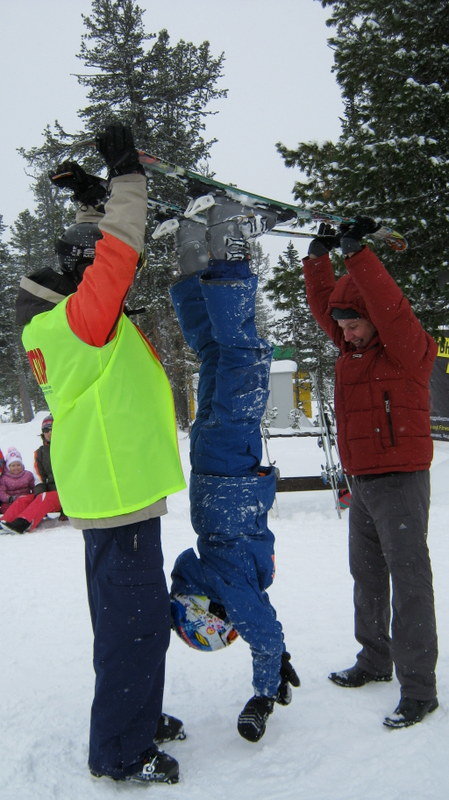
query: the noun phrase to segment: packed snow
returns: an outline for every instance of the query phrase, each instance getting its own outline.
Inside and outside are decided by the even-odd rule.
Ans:
[[[437,441],[432,472],[432,499],[429,540],[433,565],[440,647],[438,670],[440,708],[410,729],[389,730],[382,725],[383,717],[394,710],[400,695],[397,681],[373,684],[354,690],[337,687],[327,679],[328,672],[353,665],[357,648],[353,635],[352,582],[347,567],[347,511],[338,518],[330,491],[278,494],[270,522],[277,539],[277,574],[270,595],[285,629],[286,643],[302,681],[289,707],[276,706],[263,739],[255,745],[240,738],[235,727],[238,713],[252,693],[249,649],[241,639],[225,650],[211,653],[194,652],[173,634],[168,655],[165,710],[184,719],[188,739],[164,747],[180,761],[181,777],[177,785],[144,787],[92,778],[86,766],[89,716],[93,690],[92,639],[83,572],[83,542],[81,533],[56,519],[45,521],[33,534],[0,536],[1,559],[2,659],[1,680],[3,730],[0,781],[0,800],[98,800],[136,796],[146,791],[175,800],[370,800],[447,800],[449,771],[448,747],[449,619],[447,518],[449,509],[449,444]],[[269,454],[284,476],[319,474],[323,455],[314,437],[270,439]],[[169,513],[163,520],[163,537],[167,577],[178,553],[195,542],[188,511],[188,495],[186,490],[169,498]],[[0,447],[17,446],[30,468],[33,450],[39,445],[41,413],[30,424],[0,424]],[[188,475],[188,436],[180,432],[180,451]]]

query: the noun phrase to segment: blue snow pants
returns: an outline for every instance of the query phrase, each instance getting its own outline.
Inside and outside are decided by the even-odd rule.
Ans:
[[[91,713],[89,764],[92,771],[119,779],[134,772],[143,762],[141,758],[145,751],[156,749],[153,742],[156,726],[161,713],[165,670],[165,657],[170,635],[170,611],[168,594],[163,568],[163,560],[160,538],[160,517],[138,523],[107,529],[91,529],[84,532],[88,597],[94,635],[94,666],[96,675],[95,692]]]
[[[172,592],[183,594],[204,594],[223,605],[236,630],[250,646],[253,662],[253,686],[256,694],[274,696],[279,686],[281,657],[284,649],[282,628],[266,592],[274,577],[274,537],[267,525],[267,514],[274,501],[276,480],[273,468],[260,468],[262,451],[260,423],[266,406],[272,347],[257,335],[254,318],[257,278],[247,271],[248,276],[238,280],[216,280],[195,274],[172,286],[171,296],[186,341],[197,354],[201,362],[196,417],[191,433],[191,454],[190,499],[192,524],[197,535],[198,558],[192,548],[183,552],[176,561],[172,575]]]

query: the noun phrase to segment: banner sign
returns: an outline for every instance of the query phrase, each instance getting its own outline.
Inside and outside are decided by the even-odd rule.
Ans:
[[[433,439],[449,441],[449,330],[447,331],[442,331],[441,337],[437,340],[439,347],[432,374],[430,383],[431,399],[431,434]]]

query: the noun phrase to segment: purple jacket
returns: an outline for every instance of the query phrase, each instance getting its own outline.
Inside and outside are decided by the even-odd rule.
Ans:
[[[23,470],[19,475],[12,475],[7,467],[0,478],[0,503],[8,503],[11,496],[15,499],[19,496],[28,494],[32,492],[35,482],[33,474],[27,470]]]

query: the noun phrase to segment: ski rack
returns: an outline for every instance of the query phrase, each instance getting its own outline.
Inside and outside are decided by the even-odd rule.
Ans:
[[[311,372],[310,375],[318,412],[318,423],[322,433],[318,442],[319,446],[322,446],[325,457],[325,464],[321,465],[322,469],[321,477],[324,483],[330,485],[333,495],[335,507],[338,517],[341,518],[341,511],[339,501],[339,486],[344,478],[348,490],[350,490],[350,485],[347,477],[343,475],[335,434],[333,427],[325,408],[316,373]]]
[[[276,482],[278,483],[280,474],[279,469],[275,467],[276,461],[272,461],[270,457],[268,445],[268,440],[270,436],[269,431],[269,425],[276,417],[278,412],[277,407],[270,409],[266,408],[264,415],[262,418],[260,428],[262,437],[264,444],[267,461],[269,466],[275,470],[276,478]],[[275,518],[279,517],[279,511],[276,494],[275,495],[274,502],[271,510]]]

